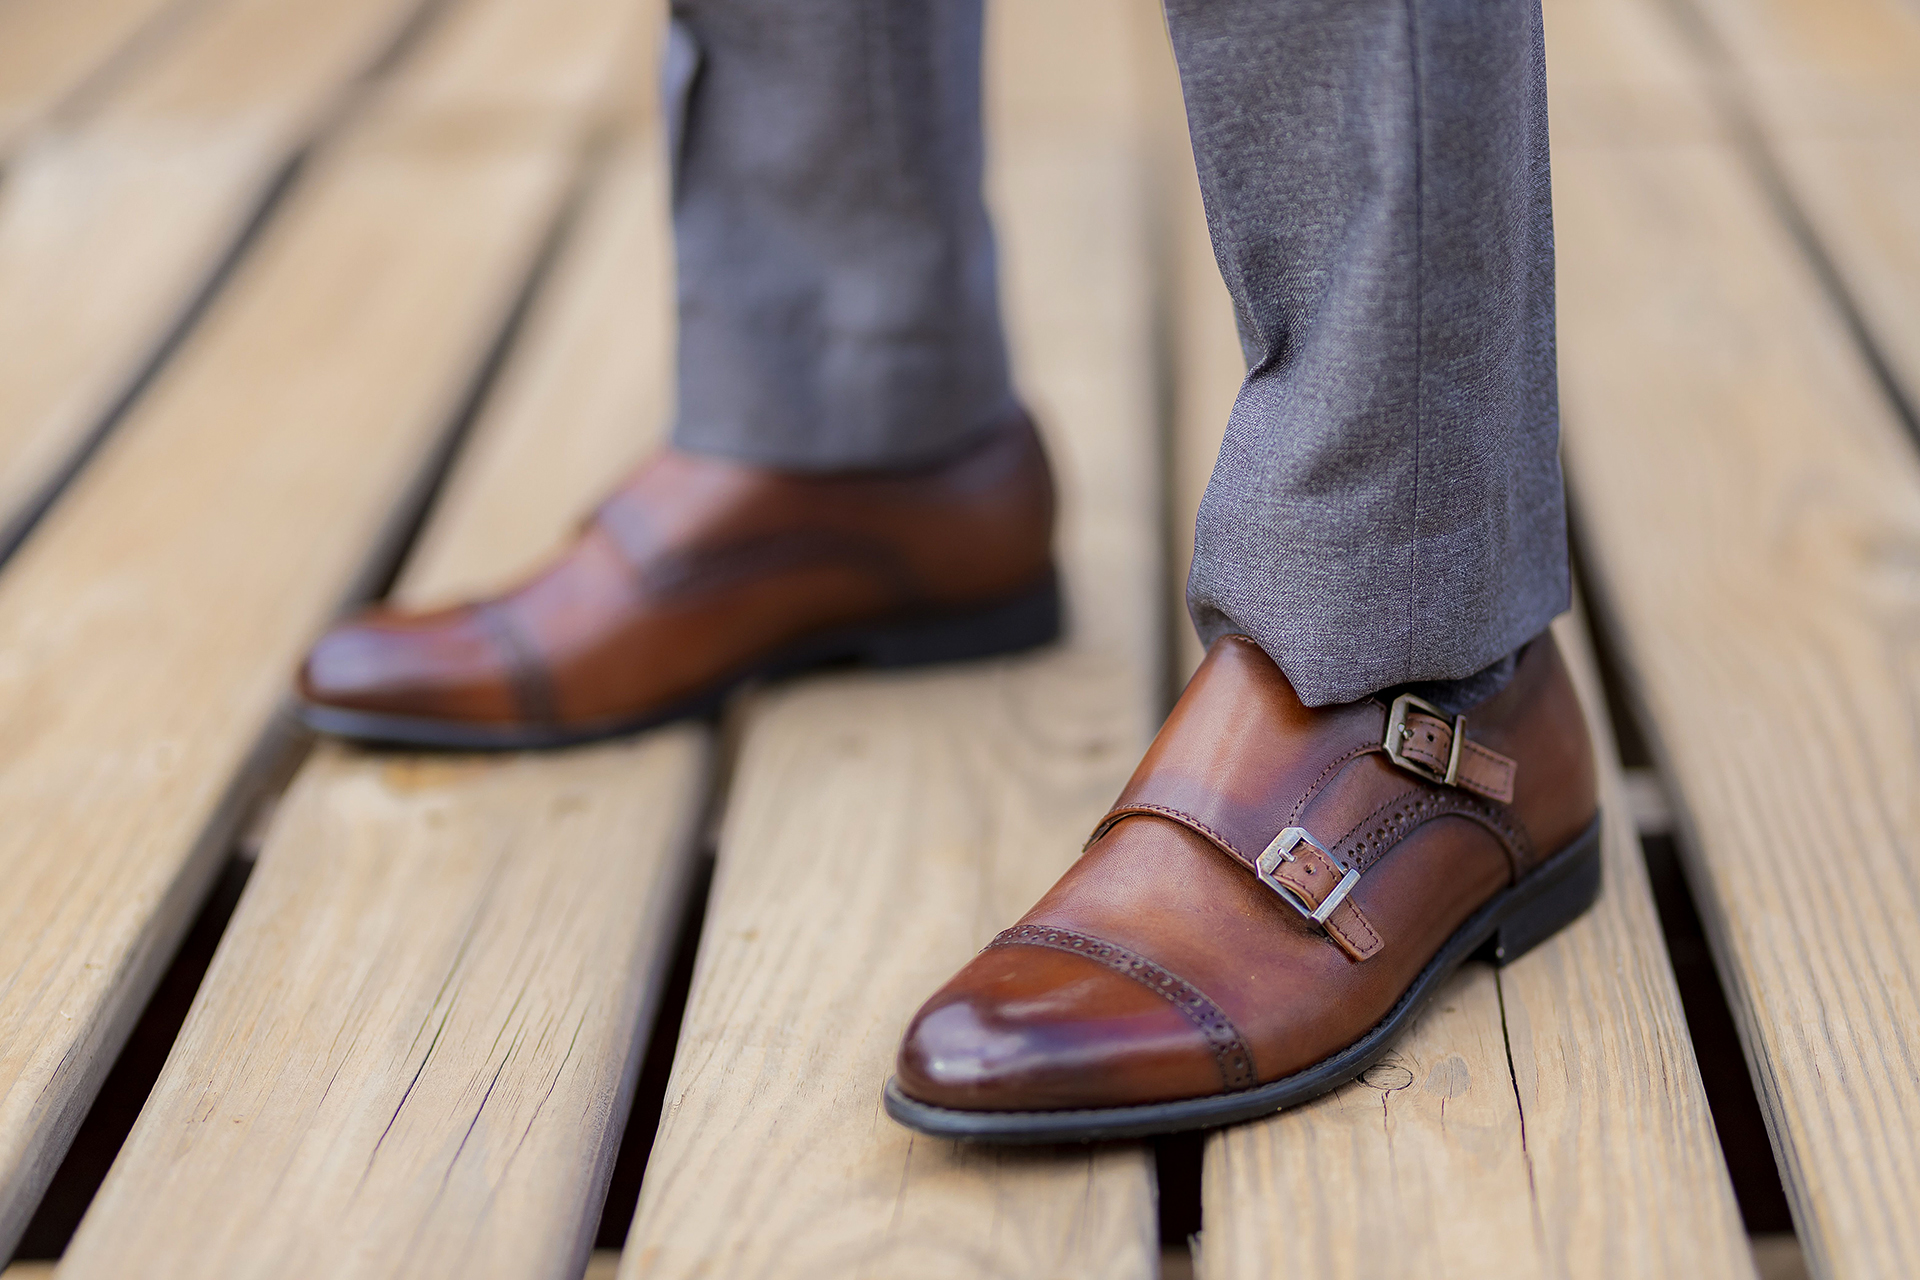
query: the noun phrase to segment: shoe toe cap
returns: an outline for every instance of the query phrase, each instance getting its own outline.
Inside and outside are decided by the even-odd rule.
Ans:
[[[323,706],[397,715],[479,720],[511,719],[514,709],[503,665],[494,643],[462,612],[449,610],[439,614],[410,616],[373,610],[332,628],[312,646],[297,676],[298,693],[305,702]]]
[[[1119,1106],[1205,1095],[1222,1089],[1221,1075],[1206,1040],[1176,1007],[1143,985],[1082,956],[1018,944],[984,951],[923,1007],[910,1026],[897,1059],[897,1081],[902,1092],[919,1102],[959,1110],[1050,1110]]]

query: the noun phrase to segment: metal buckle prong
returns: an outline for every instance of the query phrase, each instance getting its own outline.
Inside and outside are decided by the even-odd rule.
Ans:
[[[1258,858],[1256,866],[1258,878],[1310,921],[1323,926],[1328,918],[1346,898],[1360,877],[1359,871],[1340,862],[1334,854],[1302,827],[1288,827],[1281,831]],[[1275,873],[1281,862],[1295,862],[1294,850],[1303,842],[1323,854],[1332,865],[1343,874],[1340,881],[1317,908],[1311,906],[1291,888],[1277,880]]]
[[[1450,717],[1438,707],[1411,694],[1401,694],[1393,701],[1382,746],[1389,761],[1401,768],[1428,780],[1448,786],[1457,785],[1466,735],[1464,715]],[[1452,728],[1447,767],[1442,771],[1403,754],[1403,745],[1414,733],[1406,724],[1409,713],[1415,709],[1441,721],[1451,721]]]

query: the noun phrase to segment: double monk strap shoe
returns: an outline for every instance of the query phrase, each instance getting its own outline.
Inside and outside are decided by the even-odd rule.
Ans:
[[[1352,1080],[1379,1058],[1455,970],[1472,958],[1507,964],[1579,916],[1600,891],[1599,828],[1590,740],[1571,681],[1549,633],[1521,650],[1512,680],[1497,694],[1455,716],[1408,693],[1308,709],[1267,655],[1244,635],[1218,639],[1080,860],[1021,921],[998,936],[920,1009],[908,1028],[884,1102],[895,1120],[935,1136],[997,1142],[1096,1141],[1215,1126],[1271,1114]]]
[[[1033,425],[1023,418],[1000,426],[959,456],[912,470],[804,475],[667,449],[646,463],[599,508],[570,545],[540,573],[497,597],[426,613],[375,608],[334,627],[313,646],[298,676],[299,714],[317,731],[368,741],[469,750],[553,747],[620,734],[711,709],[744,681],[843,660],[897,666],[989,656],[1044,644],[1058,635],[1059,608],[1050,548],[1054,499],[1049,468]]]

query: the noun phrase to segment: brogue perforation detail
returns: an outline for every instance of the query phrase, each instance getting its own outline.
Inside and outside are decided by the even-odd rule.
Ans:
[[[1259,1084],[1251,1052],[1243,1036],[1225,1012],[1209,997],[1182,978],[1149,959],[1123,946],[1070,929],[1035,925],[1017,925],[998,934],[985,949],[1011,945],[1031,945],[1084,956],[1110,970],[1130,978],[1165,998],[1199,1031],[1211,1051],[1227,1092],[1249,1088]]]
[[[1470,795],[1418,786],[1387,802],[1333,844],[1340,857],[1363,872],[1423,825],[1443,816],[1459,816],[1478,823],[1493,835],[1508,858],[1514,879],[1518,880],[1531,860],[1531,843],[1522,830],[1502,816],[1491,803]]]

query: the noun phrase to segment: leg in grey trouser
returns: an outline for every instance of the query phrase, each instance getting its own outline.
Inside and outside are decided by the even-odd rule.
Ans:
[[[1169,16],[1215,251],[1236,306],[1249,367],[1198,520],[1188,604],[1203,638],[1244,630],[1272,655],[1309,703],[1340,702],[1398,684],[1468,678],[1509,654],[1565,607],[1569,593],[1556,400],[1552,242],[1543,50],[1538,0],[1170,0]]]
[[[1510,654],[1566,605],[1568,585],[1555,399],[1552,250],[1539,0],[1169,0],[1168,11],[1216,253],[1237,308],[1249,369],[1199,518],[1188,604],[1204,639],[1232,630],[1252,634],[1312,705],[1343,701],[1394,685],[1457,681],[1450,700],[1470,701],[1502,680]],[[979,0],[678,0],[669,89],[678,106],[676,216],[681,296],[680,415],[674,439],[683,447],[806,468],[900,464],[952,449],[1012,407],[996,310],[991,242],[979,189]]]
[[[895,466],[950,453],[1016,411],[1000,325],[994,250],[982,192],[980,0],[675,0],[665,76],[675,165],[674,221],[679,293],[678,407],[674,441],[683,448],[799,469]]]

